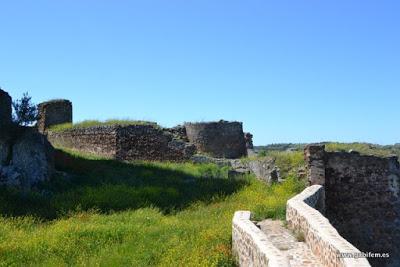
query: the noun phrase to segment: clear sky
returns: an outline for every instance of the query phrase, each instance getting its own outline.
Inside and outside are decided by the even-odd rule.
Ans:
[[[153,120],[164,126],[173,126],[185,121],[232,120],[244,121],[244,130],[253,132],[255,144],[286,142],[308,142],[329,140],[342,141],[364,141],[385,144],[400,142],[400,1],[396,0],[279,0],[274,1],[234,0],[150,0],[146,1],[62,0],[0,1],[0,86],[14,97],[19,97],[27,90],[36,103],[53,98],[66,98],[74,102],[74,121],[89,119],[127,118]]]

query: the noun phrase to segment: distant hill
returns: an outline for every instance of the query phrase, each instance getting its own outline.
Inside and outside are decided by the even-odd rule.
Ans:
[[[352,150],[360,152],[362,154],[367,154],[371,155],[384,156],[395,155],[400,156],[400,143],[392,145],[382,145],[367,143],[356,142],[354,143],[325,142],[324,142],[320,142],[326,145],[326,151],[347,151]],[[278,144],[271,144],[263,146],[255,146],[254,148],[256,152],[267,151],[302,151],[307,144],[280,143]]]

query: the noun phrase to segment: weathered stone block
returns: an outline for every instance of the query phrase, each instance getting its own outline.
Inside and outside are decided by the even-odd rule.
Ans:
[[[12,155],[12,166],[16,168],[21,173],[24,178],[20,185],[23,187],[29,188],[40,182],[48,180],[52,175],[54,171],[54,152],[52,147],[45,136],[31,129],[26,129],[22,135],[17,139],[13,146]]]
[[[247,164],[252,173],[254,173],[258,179],[270,184],[271,183],[278,182],[279,177],[279,173],[275,164],[275,160],[272,158],[267,158],[269,157],[265,158],[261,158],[252,160],[250,160]]]

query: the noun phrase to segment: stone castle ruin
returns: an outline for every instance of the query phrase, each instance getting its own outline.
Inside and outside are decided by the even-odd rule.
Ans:
[[[12,186],[29,189],[43,181],[49,180],[55,171],[53,146],[68,148],[118,160],[182,161],[193,160],[197,155],[201,161],[208,160],[218,163],[228,162],[230,167],[240,174],[252,172],[259,178],[269,183],[279,181],[279,173],[273,161],[261,158],[251,159],[245,163],[235,160],[248,155],[253,148],[252,134],[243,132],[243,123],[222,121],[214,122],[188,123],[172,128],[164,128],[154,123],[140,123],[128,125],[102,125],[87,127],[73,127],[55,131],[51,129],[52,126],[72,122],[72,103],[67,100],[56,100],[45,102],[39,105],[39,119],[36,127],[24,127],[15,125],[12,121],[12,100],[8,93],[0,89],[0,185]],[[305,158],[307,165],[307,174],[310,185],[305,191],[287,202],[286,216],[288,227],[302,232],[310,250],[327,266],[370,266],[366,259],[340,259],[336,256],[338,252],[370,252],[389,253],[391,257],[387,259],[369,259],[372,265],[381,266],[400,266],[400,165],[397,157],[379,157],[351,152],[327,152],[324,145],[314,144],[305,147]],[[235,215],[233,222],[233,246],[234,252],[243,264],[265,265],[266,262],[271,262],[270,266],[290,266],[285,250],[277,250],[251,221],[250,212],[240,212]]]
[[[73,127],[58,131],[51,130],[52,126],[68,123],[72,124],[73,118],[72,102],[65,100],[54,100],[45,102],[38,105],[39,117],[36,127],[23,127],[17,126],[12,123],[11,97],[5,92],[0,89],[0,184],[31,187],[38,183],[49,179],[54,171],[54,163],[53,146],[68,148],[84,152],[91,153],[108,158],[119,160],[183,161],[188,160],[196,153],[202,153],[219,158],[238,158],[246,155],[246,141],[252,143],[249,135],[246,140],[241,123],[224,121],[205,123],[187,123],[183,126],[179,126],[172,128],[163,128],[154,123],[144,123],[128,125],[103,125],[88,127]]]
[[[400,189],[400,166],[397,157],[379,157],[367,155],[361,155],[356,152],[325,152],[325,145],[309,145],[305,151],[306,160],[308,165],[308,177],[311,185],[323,185],[325,189],[325,204],[326,210],[325,215],[342,236],[363,252],[375,252],[390,253],[391,257],[385,264],[389,266],[400,266],[400,201],[399,197]],[[377,263],[382,264],[383,260],[370,259],[372,264]]]
[[[105,157],[120,160],[158,160],[179,161],[188,160],[197,152],[220,158],[238,158],[246,155],[246,143],[242,123],[225,121],[204,123],[187,123],[183,126],[179,126],[172,128],[163,128],[154,123],[131,125],[115,125],[107,126],[103,125],[83,128],[72,128],[61,131],[51,131],[51,126],[66,123],[72,123],[72,103],[67,100],[56,100],[46,102],[39,105],[39,116],[38,127],[39,131],[46,134],[50,142],[55,146],[69,148],[84,152],[92,153]]]

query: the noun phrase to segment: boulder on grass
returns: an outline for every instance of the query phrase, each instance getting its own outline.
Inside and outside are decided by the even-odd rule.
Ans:
[[[272,158],[267,157],[265,158],[258,158],[251,160],[248,162],[248,166],[252,173],[254,173],[258,179],[262,180],[270,184],[271,183],[278,182],[279,178],[279,173],[277,168],[275,164],[275,160]]]
[[[13,146],[12,153],[12,166],[14,167],[23,175],[24,179],[22,186],[29,188],[40,182],[49,180],[54,172],[54,150],[53,148],[45,136],[31,129],[25,129],[23,133],[16,141]]]

